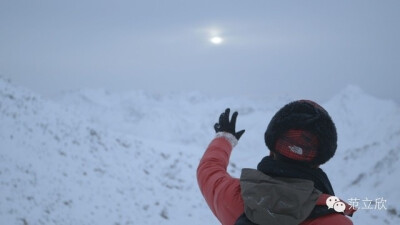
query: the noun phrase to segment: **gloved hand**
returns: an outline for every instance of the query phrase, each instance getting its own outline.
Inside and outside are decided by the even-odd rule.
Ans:
[[[224,113],[221,114],[219,118],[219,122],[214,125],[214,128],[216,132],[226,132],[230,133],[235,136],[238,141],[245,131],[246,130],[242,130],[238,132],[235,131],[236,121],[238,114],[238,112],[234,112],[232,115],[231,121],[229,121],[230,108],[227,108]]]

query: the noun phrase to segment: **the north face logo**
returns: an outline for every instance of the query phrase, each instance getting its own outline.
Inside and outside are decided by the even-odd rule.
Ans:
[[[290,151],[291,151],[299,155],[303,155],[303,149],[301,147],[295,146],[289,146]]]

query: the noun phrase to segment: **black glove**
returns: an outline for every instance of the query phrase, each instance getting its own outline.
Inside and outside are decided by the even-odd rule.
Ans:
[[[232,115],[231,121],[229,121],[230,108],[227,108],[224,113],[221,114],[219,118],[219,122],[214,125],[214,128],[216,132],[226,132],[230,133],[235,136],[238,141],[242,135],[245,131],[246,130],[242,130],[238,132],[235,131],[236,121],[238,114],[238,112],[234,112]]]

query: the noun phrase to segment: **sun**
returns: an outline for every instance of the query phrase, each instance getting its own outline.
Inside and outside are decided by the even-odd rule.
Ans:
[[[224,40],[220,37],[219,36],[215,36],[211,38],[210,41],[212,43],[216,45],[217,45],[221,44]]]

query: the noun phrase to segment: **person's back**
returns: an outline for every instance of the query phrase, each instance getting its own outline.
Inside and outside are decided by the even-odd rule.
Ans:
[[[197,177],[200,189],[211,210],[223,225],[238,225],[261,224],[269,225],[300,224],[305,225],[328,224],[352,224],[351,220],[344,215],[351,216],[355,210],[344,202],[334,196],[333,189],[327,176],[319,167],[333,156],[336,150],[337,135],[335,126],[327,112],[319,105],[311,101],[302,100],[287,104],[275,114],[268,126],[265,136],[265,141],[270,151],[270,155],[263,158],[256,169],[243,169],[240,179],[232,178],[226,171],[231,151],[244,132],[244,130],[237,132],[235,128],[237,113],[232,114],[232,118],[229,122],[229,108],[223,113],[214,127],[217,134],[215,139],[211,142],[201,160],[197,170]]]

